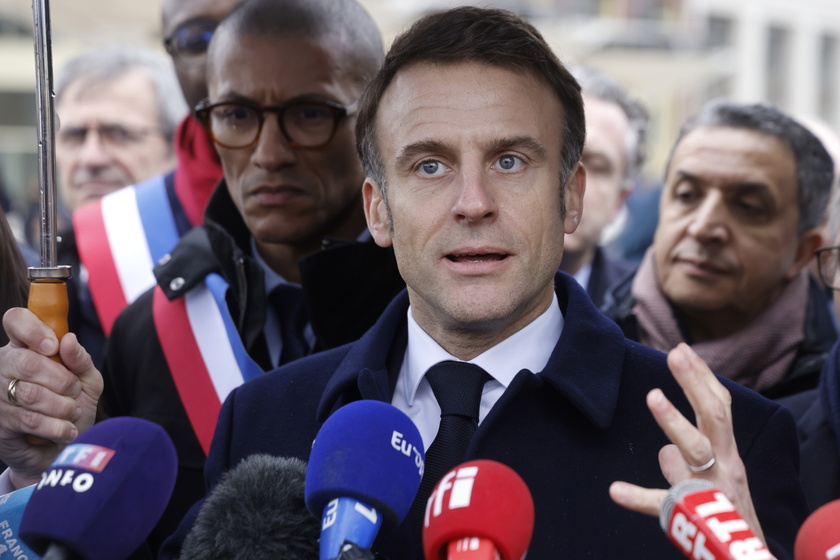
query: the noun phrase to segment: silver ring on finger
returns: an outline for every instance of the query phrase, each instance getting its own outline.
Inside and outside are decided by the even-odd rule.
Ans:
[[[7,397],[8,401],[12,404],[17,405],[18,403],[16,395],[16,390],[17,384],[19,380],[15,378],[10,381],[7,387]]]
[[[690,471],[695,472],[702,472],[707,470],[711,468],[716,462],[716,456],[712,455],[711,459],[706,463],[700,466],[694,466],[686,462],[686,466]]]

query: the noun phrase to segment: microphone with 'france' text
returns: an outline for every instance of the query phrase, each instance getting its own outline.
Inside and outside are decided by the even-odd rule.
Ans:
[[[36,486],[32,485],[0,496],[0,560],[36,560],[40,558],[20,539],[19,532],[21,520],[26,507]]]
[[[397,527],[408,513],[422,478],[424,463],[424,447],[418,429],[403,412],[389,404],[380,401],[362,400],[345,405],[330,416],[317,434],[310,456],[305,485],[307,509],[317,518],[321,519],[320,560],[333,560],[340,555],[345,544],[351,543],[362,548],[369,548],[380,531],[387,532]]]
[[[521,560],[528,551],[534,527],[534,503],[527,485],[513,469],[501,463],[490,460],[473,460],[461,464],[445,474],[432,492],[426,506],[423,533],[423,547],[426,560]]]
[[[306,473],[306,463],[300,459],[275,457],[268,455],[251,455],[225,474],[201,507],[195,522],[183,544],[180,560],[228,560],[236,558],[247,558],[251,560],[315,560],[318,555],[319,522],[307,512],[304,500],[304,484]]]
[[[802,525],[797,535],[794,548],[794,556],[796,560],[840,560],[840,500],[834,500],[823,505],[810,514]]]
[[[700,479],[690,479],[670,488],[660,510],[660,524],[672,542],[688,557],[698,560],[735,560],[739,559],[762,560],[774,560],[773,556],[764,544],[755,534],[730,501],[721,491],[713,487],[710,481]]]
[[[37,553],[47,558],[84,558],[88,560],[123,560],[133,553],[145,540],[165,510],[173,490],[177,472],[177,459],[174,445],[164,429],[155,423],[137,418],[119,417],[100,422],[79,436],[59,454],[36,487],[24,512],[20,528],[21,537]]]

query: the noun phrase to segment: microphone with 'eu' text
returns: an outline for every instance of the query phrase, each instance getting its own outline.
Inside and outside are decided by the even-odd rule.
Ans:
[[[363,549],[371,547],[377,534],[395,529],[406,516],[417,492],[423,474],[424,450],[422,439],[415,425],[403,412],[389,404],[380,401],[362,400],[345,405],[332,414],[322,426],[313,444],[306,476],[306,504],[312,515],[321,520],[320,560],[337,559],[345,546],[354,545]]]

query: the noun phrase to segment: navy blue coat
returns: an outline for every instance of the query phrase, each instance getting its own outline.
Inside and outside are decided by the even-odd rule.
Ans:
[[[622,509],[611,501],[607,490],[612,481],[623,480],[649,487],[668,487],[658,465],[658,451],[668,442],[645,406],[645,393],[657,386],[691,419],[691,409],[668,369],[663,354],[625,339],[620,329],[597,310],[572,278],[559,272],[556,291],[565,320],[563,333],[544,371],[534,374],[522,370],[480,425],[467,452],[467,459],[486,458],[506,463],[522,476],[535,498],[536,523],[528,560],[566,558],[641,559],[684,558],[662,533],[657,519]],[[308,458],[313,439],[324,420],[341,405],[361,398],[390,401],[406,342],[407,296],[404,292],[394,300],[376,324],[359,341],[300,360],[243,385],[230,395],[222,410],[205,471],[208,489],[212,489],[224,472],[251,454],[261,453]],[[733,414],[738,446],[747,468],[753,500],[772,550],[780,558],[790,558],[796,532],[807,511],[797,475],[798,459],[795,427],[789,411],[739,385],[723,380],[733,396]],[[383,537],[373,547],[395,559],[411,558],[411,552]],[[198,508],[194,509],[164,551],[165,557],[183,536]]]

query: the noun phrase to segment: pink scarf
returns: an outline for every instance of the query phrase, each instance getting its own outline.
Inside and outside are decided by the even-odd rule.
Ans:
[[[804,325],[808,291],[808,272],[804,269],[784,289],[777,300],[746,327],[728,337],[695,344],[691,346],[714,372],[757,391],[761,391],[773,386],[783,378],[794,359],[799,345],[804,338]],[[661,291],[656,273],[652,249],[648,249],[630,289],[635,301],[633,310],[639,322],[639,342],[665,352],[670,350],[683,340],[673,309]]]

